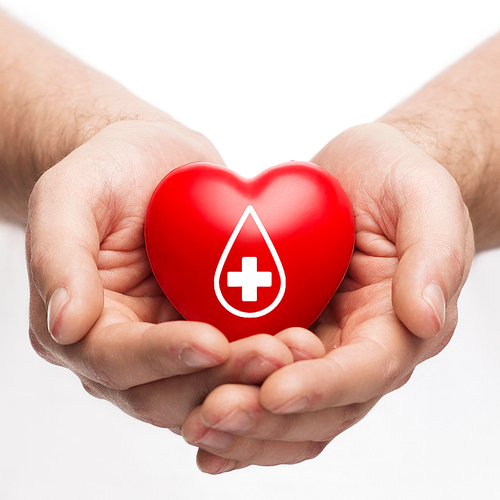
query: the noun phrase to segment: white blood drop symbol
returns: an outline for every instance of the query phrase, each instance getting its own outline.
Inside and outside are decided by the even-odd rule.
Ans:
[[[252,205],[248,205],[242,215],[233,231],[218,263],[214,277],[214,287],[216,296],[223,307],[234,315],[245,318],[255,318],[264,316],[276,308],[281,301],[284,295],[286,287],[286,279],[284,270],[281,261],[275,248],[263,224]],[[244,224],[249,216],[252,217],[265,241],[275,262],[280,278],[280,289],[274,301],[267,307],[258,311],[252,312],[241,311],[235,308],[228,303],[221,292],[220,283],[221,273],[230,251]],[[228,272],[228,286],[242,286],[242,300],[248,302],[252,302],[257,300],[255,295],[259,286],[266,287],[271,285],[272,281],[272,277],[271,273],[265,272],[257,272],[257,257],[243,257],[242,262],[242,272]]]

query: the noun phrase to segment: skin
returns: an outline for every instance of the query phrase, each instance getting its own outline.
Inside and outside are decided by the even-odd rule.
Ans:
[[[32,193],[26,235],[31,289],[30,312],[30,336],[36,351],[50,362],[69,368],[79,376],[84,386],[91,394],[108,400],[135,417],[160,426],[178,430],[189,411],[209,393],[210,389],[224,382],[260,383],[273,371],[294,361],[293,347],[311,356],[322,355],[323,348],[316,338],[299,344],[292,338],[261,335],[230,345],[221,332],[206,324],[185,322],[167,301],[151,273],[144,246],[143,229],[147,202],[154,188],[168,169],[190,157],[193,141],[182,143],[169,126],[127,121],[108,126],[41,177]],[[182,150],[185,157],[167,156],[165,152],[174,147]],[[187,376],[192,372],[215,367],[201,376]]]
[[[255,464],[266,465],[298,462],[316,456],[335,436],[361,419],[383,395],[405,384],[417,364],[441,351],[452,336],[457,321],[457,299],[468,274],[475,249],[479,251],[498,246],[500,239],[500,200],[497,194],[500,180],[500,83],[500,38],[498,34],[445,71],[409,99],[380,119],[378,123],[350,129],[331,141],[313,160],[338,176],[353,203],[357,228],[356,251],[345,283],[314,330],[322,340],[327,351],[326,357],[293,364],[273,373],[261,387],[250,388],[232,384],[217,388],[186,420],[182,431],[186,440],[200,447],[197,464],[203,471],[215,474]],[[207,428],[217,430],[219,438],[211,432],[209,445],[202,440]]]
[[[146,261],[142,229],[147,202],[158,181],[174,166],[197,160],[223,163],[210,141],[130,94],[127,90],[76,60],[1,13],[0,18],[0,105],[7,117],[0,125],[0,210],[4,218],[25,224],[30,288],[30,336],[35,350],[48,361],[75,371],[90,394],[108,400],[136,418],[181,433],[187,442],[200,448],[197,465],[205,472],[218,473],[254,464],[265,465],[299,462],[316,456],[335,436],[364,417],[383,395],[405,384],[417,364],[441,351],[450,339],[457,321],[457,299],[468,274],[474,252],[473,220],[476,246],[482,250],[500,242],[500,202],[495,194],[498,181],[498,136],[500,115],[498,61],[500,42],[496,36],[376,123],[349,129],[326,145],[312,160],[339,178],[352,203],[356,219],[356,250],[343,287],[311,330],[292,328],[273,337],[261,335],[230,344],[220,332],[207,325],[182,321],[160,292]]]
[[[270,373],[296,360],[324,355],[324,346],[312,335],[304,339],[287,331],[275,337],[261,335],[230,345],[221,332],[206,324],[184,322],[164,297],[153,278],[144,249],[143,228],[146,207],[155,186],[173,167],[192,161],[224,162],[212,144],[203,136],[142,101],[115,82],[89,68],[0,11],[0,105],[3,118],[0,124],[0,212],[3,218],[26,226],[26,248],[30,288],[30,338],[35,351],[49,362],[72,369],[90,394],[108,400],[135,418],[178,432],[186,416],[215,387],[226,382],[260,384]]]
[[[183,436],[187,441],[200,447],[197,464],[206,472],[216,473],[253,464],[270,465],[299,462],[317,455],[337,435],[363,418],[382,396],[404,385],[418,364],[440,352],[451,338],[457,319],[457,300],[468,273],[473,256],[473,234],[467,211],[456,183],[445,169],[393,128],[384,124],[371,124],[346,131],[326,146],[313,160],[330,171],[340,180],[354,206],[356,225],[356,248],[346,279],[313,330],[322,341],[327,352],[322,358],[294,363],[275,372],[259,387],[245,387],[233,384],[219,387],[211,393],[202,405],[190,414],[183,426]],[[219,441],[210,433],[210,448],[203,440],[207,427],[219,432]],[[441,296],[442,304],[439,309],[425,298],[430,284],[430,299]],[[428,213],[441,213],[442,217],[428,217]]]

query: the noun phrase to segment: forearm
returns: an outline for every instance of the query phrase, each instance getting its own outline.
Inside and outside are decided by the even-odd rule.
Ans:
[[[476,244],[478,251],[500,245],[500,35],[497,35],[441,74],[406,101],[379,120],[397,128],[439,162],[454,176],[460,186],[464,200],[468,207],[474,227]]]
[[[150,121],[169,120],[168,116],[137,98],[116,82],[83,64],[0,11],[0,217],[22,223],[26,217],[27,202],[32,187],[38,176],[107,125],[120,120],[140,119]]]

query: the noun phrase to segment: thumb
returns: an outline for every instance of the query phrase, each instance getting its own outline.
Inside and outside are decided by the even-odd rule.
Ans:
[[[52,174],[50,182],[43,176],[34,188],[30,201],[30,209],[26,234],[26,251],[30,282],[31,312],[30,324],[33,333],[39,337],[50,333],[54,340],[61,344],[71,344],[83,338],[97,320],[103,309],[103,288],[96,265],[100,242],[94,216],[89,205],[70,186],[75,184],[60,183]]]
[[[438,166],[430,172],[430,177],[421,179],[419,194],[410,199],[406,198],[398,223],[396,242],[399,261],[394,277],[393,286],[393,306],[398,317],[409,330],[418,337],[426,339],[436,336],[446,325],[450,325],[453,331],[457,320],[457,300],[469,272],[474,252],[473,232],[469,216],[456,183],[444,168]]]

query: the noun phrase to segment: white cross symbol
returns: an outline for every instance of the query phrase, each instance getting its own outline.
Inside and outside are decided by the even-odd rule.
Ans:
[[[242,257],[242,272],[227,272],[227,287],[242,287],[242,302],[257,302],[257,291],[258,287],[268,287],[272,286],[272,272],[257,272],[257,257]]]

